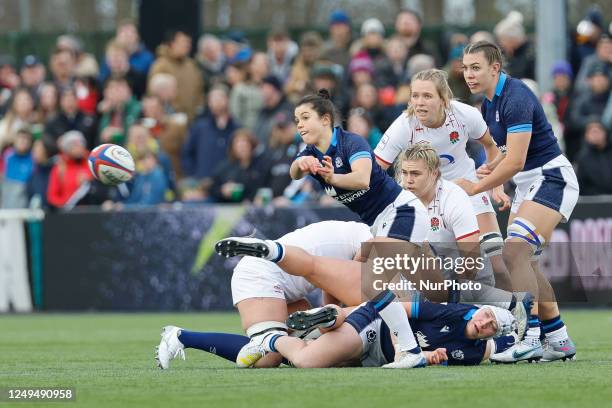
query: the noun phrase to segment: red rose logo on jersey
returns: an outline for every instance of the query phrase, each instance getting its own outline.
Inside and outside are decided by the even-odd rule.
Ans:
[[[483,200],[484,205],[489,205],[489,201],[487,197],[488,196],[483,195],[482,198],[482,202]]]
[[[459,140],[459,136],[458,132],[454,131],[450,133],[449,138],[451,143],[454,144],[458,142]]]
[[[438,218],[436,217],[432,217],[431,220],[431,230],[434,231],[438,231],[440,227],[440,222]]]

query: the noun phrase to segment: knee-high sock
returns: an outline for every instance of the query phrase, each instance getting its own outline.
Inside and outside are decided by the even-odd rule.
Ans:
[[[207,332],[194,332],[185,330],[181,330],[181,334],[177,337],[186,348],[193,348],[205,351],[219,356],[230,361],[235,362],[240,349],[250,341],[248,337],[234,334]]]
[[[392,332],[397,333],[399,350],[419,353],[420,349],[414,337],[408,318],[406,311],[400,303],[394,302],[395,296],[391,291],[387,290],[376,297],[371,302],[374,308],[379,314]]]

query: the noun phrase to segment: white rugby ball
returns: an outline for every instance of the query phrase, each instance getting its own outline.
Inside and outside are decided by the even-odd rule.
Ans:
[[[134,174],[135,168],[135,163],[130,153],[122,147],[114,144],[102,144],[91,151],[88,160],[89,167],[91,172],[96,179],[107,185],[117,185],[131,180]]]

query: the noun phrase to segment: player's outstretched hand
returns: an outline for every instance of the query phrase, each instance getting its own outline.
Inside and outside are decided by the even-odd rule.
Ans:
[[[448,360],[445,348],[437,348],[436,350],[429,352],[431,351],[424,351],[423,353],[425,356],[427,360],[428,365],[437,365],[442,363]]]
[[[308,172],[314,175],[317,174],[317,171],[320,167],[320,163],[315,157],[311,156],[304,156],[299,159],[298,163],[298,167],[301,172],[306,173]]]
[[[493,200],[499,207],[498,210],[500,211],[504,211],[510,208],[511,201],[510,198],[504,191],[503,185],[501,185],[493,189],[492,189],[490,193]]]
[[[326,183],[331,185],[332,183],[332,178],[334,174],[334,168],[332,162],[331,157],[327,156],[324,156],[324,158],[322,162],[322,167],[318,168],[317,173],[317,174],[323,178]]]

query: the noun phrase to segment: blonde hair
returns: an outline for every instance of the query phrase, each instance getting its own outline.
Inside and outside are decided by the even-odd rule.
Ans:
[[[450,102],[453,98],[453,94],[448,83],[448,75],[445,71],[437,69],[430,69],[418,72],[411,78],[411,83],[417,80],[424,81],[429,81],[433,83],[443,102],[445,108],[450,108]],[[415,107],[409,104],[405,112],[409,116],[415,116]],[[412,95],[412,90],[409,91],[409,101]]]
[[[398,157],[398,159],[395,163],[395,172],[398,183],[401,184],[402,170],[402,163],[405,161],[415,161],[422,160],[425,164],[429,172],[433,174],[434,172],[438,171],[437,179],[439,179],[441,175],[440,169],[440,160],[437,152],[430,143],[417,143],[402,151]]]

